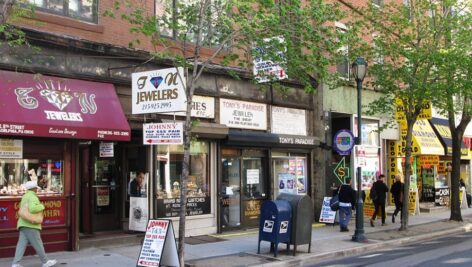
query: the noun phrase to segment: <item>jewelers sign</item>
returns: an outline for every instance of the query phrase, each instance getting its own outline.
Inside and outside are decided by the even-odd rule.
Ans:
[[[136,73],[132,73],[132,114],[161,113],[180,111],[185,111],[186,94],[184,87],[185,80],[183,68],[168,68],[170,69],[165,69]]]
[[[220,123],[225,124],[229,127],[246,129],[265,130],[267,129],[267,108],[265,104],[256,103],[250,102],[239,101],[220,98]]]
[[[183,144],[183,123],[179,122],[172,122],[170,123],[155,123],[143,124],[143,143],[148,145],[155,144],[164,144],[168,145],[173,144]]]

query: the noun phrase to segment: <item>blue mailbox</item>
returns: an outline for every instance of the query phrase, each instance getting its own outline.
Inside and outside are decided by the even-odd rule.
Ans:
[[[261,209],[259,228],[258,255],[260,252],[260,245],[261,241],[267,241],[271,242],[271,251],[274,250],[274,257],[277,257],[278,247],[279,243],[287,243],[287,252],[288,254],[291,232],[291,225],[292,209],[290,203],[286,200],[267,200],[262,204]]]

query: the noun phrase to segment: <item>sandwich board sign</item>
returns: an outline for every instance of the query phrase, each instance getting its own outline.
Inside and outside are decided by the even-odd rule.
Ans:
[[[154,220],[150,219],[148,222],[144,239],[136,266],[139,267],[148,267],[171,266],[181,267],[178,258],[173,226],[171,220],[162,220],[164,219]]]

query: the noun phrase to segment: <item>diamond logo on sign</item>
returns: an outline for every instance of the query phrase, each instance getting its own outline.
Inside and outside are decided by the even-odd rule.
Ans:
[[[158,77],[154,77],[150,79],[151,82],[156,89],[157,89],[163,80],[164,80],[163,77],[159,76]]]
[[[55,106],[60,110],[62,110],[70,103],[73,98],[68,92],[61,91],[57,91],[45,89],[40,91],[40,95],[44,97],[47,101]]]

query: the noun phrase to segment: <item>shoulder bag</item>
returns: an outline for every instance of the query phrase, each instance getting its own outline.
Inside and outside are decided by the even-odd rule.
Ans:
[[[22,205],[19,211],[19,215],[22,219],[34,224],[41,224],[43,221],[43,213],[42,211],[37,213],[30,213],[29,208],[27,203],[26,203]]]
[[[338,193],[331,198],[330,201],[330,207],[332,211],[337,211],[339,208],[339,195],[341,190],[342,184],[338,190]]]

